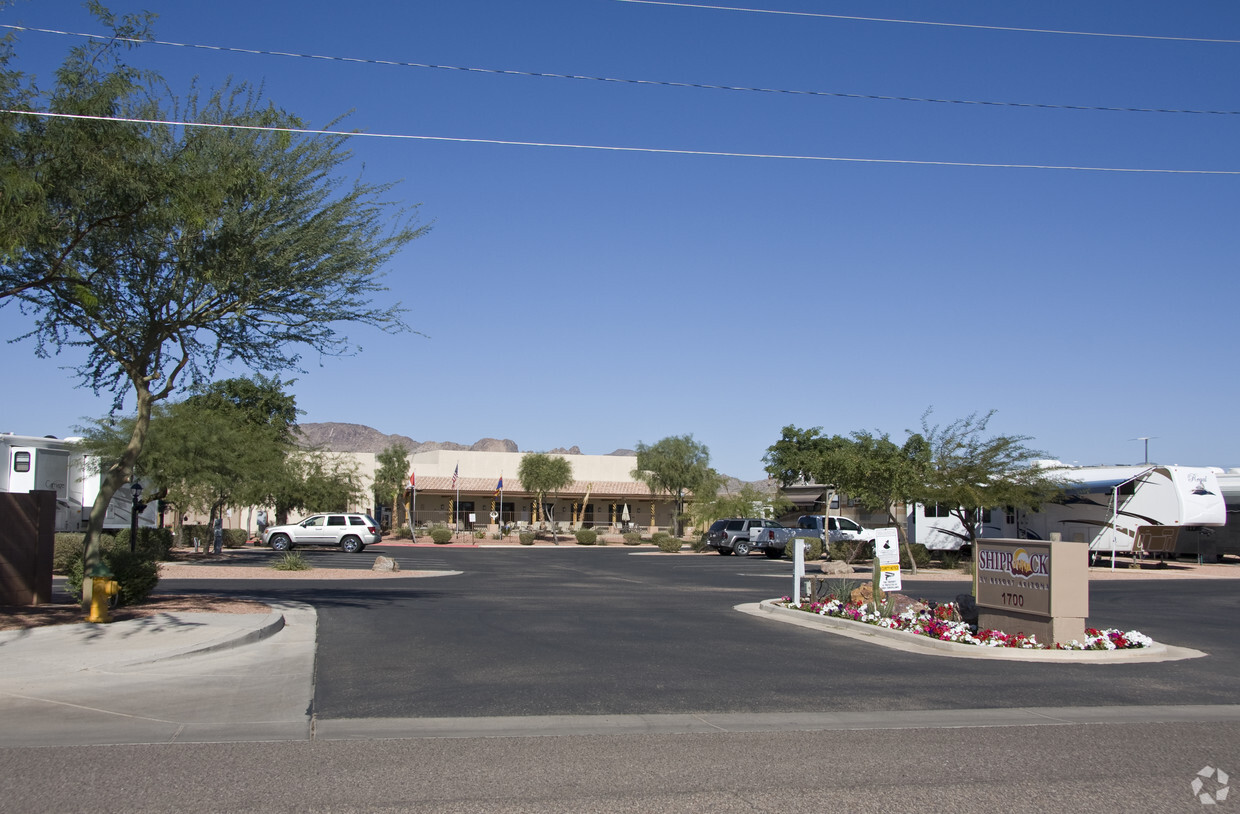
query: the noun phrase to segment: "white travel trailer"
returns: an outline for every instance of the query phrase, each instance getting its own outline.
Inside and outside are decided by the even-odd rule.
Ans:
[[[1137,549],[1149,553],[1176,553],[1180,531],[1185,528],[1224,526],[1226,522],[1226,508],[1215,470],[1210,468],[1148,465],[1144,466],[1068,467],[1056,470],[1052,475],[1065,483],[1060,497],[1035,511],[998,508],[980,511],[976,519],[977,536],[1048,540],[1053,532],[1065,539],[1086,542],[1092,551],[1127,552]],[[943,507],[914,505],[909,513],[909,539],[938,550],[958,550],[969,538],[963,525]]]
[[[91,509],[99,492],[100,476],[90,457],[83,454],[73,439],[58,439],[51,437],[21,436],[4,432],[0,437],[0,451],[5,463],[0,469],[0,492],[23,493],[38,489],[55,491],[57,508],[55,528],[56,532],[85,530]],[[110,501],[103,526],[109,529],[129,528],[131,523],[132,493],[127,485],[120,488]],[[153,500],[139,516],[139,527],[155,527],[158,519],[158,507]]]

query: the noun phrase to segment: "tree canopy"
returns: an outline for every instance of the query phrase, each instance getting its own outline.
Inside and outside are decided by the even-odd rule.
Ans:
[[[541,510],[548,492],[554,494],[573,482],[572,466],[568,460],[561,456],[554,456],[543,453],[527,453],[522,457],[518,469],[518,478],[523,488],[535,494],[537,503]]]
[[[13,53],[2,53],[4,108],[38,110],[44,115],[7,115],[0,136],[0,176],[7,184],[0,198],[0,308],[14,303],[34,320],[30,336],[40,357],[79,347],[87,355],[76,371],[83,385],[113,394],[117,410],[132,393],[136,418],[128,444],[104,474],[87,536],[87,568],[99,561],[98,535],[107,505],[117,487],[127,479],[147,438],[154,403],[171,397],[182,385],[209,382],[221,361],[269,372],[297,367],[304,350],[333,356],[353,349],[338,326],[360,324],[391,331],[406,330],[399,303],[377,302],[382,267],[397,250],[424,233],[409,210],[394,209],[386,200],[391,185],[341,181],[336,174],[349,157],[344,137],[302,137],[287,131],[303,123],[242,84],[200,94],[195,88],[180,104],[156,76],[126,65],[123,52],[151,36],[149,15],[116,18],[96,2],[90,7],[117,36],[107,41],[92,40],[71,50],[46,93],[13,68]],[[172,126],[150,122],[173,120],[221,125],[225,127]]]
[[[676,533],[679,537],[683,532],[684,505],[686,492],[705,496],[718,489],[719,477],[709,464],[709,451],[705,445],[696,441],[691,434],[682,436],[669,436],[651,445],[639,442],[636,447],[636,466],[631,475],[644,483],[652,493],[665,492],[674,496],[676,501]]]

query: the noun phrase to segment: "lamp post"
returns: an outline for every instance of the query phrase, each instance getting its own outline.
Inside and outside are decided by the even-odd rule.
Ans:
[[[130,549],[132,553],[136,551],[136,542],[138,526],[138,519],[140,512],[146,507],[140,499],[143,488],[141,484],[135,480],[131,484],[131,489],[132,495]]]

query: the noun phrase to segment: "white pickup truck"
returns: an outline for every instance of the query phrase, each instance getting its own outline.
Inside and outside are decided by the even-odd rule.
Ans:
[[[810,515],[805,515],[798,518],[797,529],[814,531],[821,539],[825,520],[827,528],[827,542],[862,540],[873,540],[873,531],[848,518],[836,516]]]

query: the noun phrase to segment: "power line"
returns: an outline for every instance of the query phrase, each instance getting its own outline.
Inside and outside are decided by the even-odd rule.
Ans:
[[[0,28],[29,32],[175,47],[223,52],[375,65],[501,75],[682,88],[867,100],[1085,111],[1179,114],[1240,115],[1238,110],[1217,110],[1096,106],[984,100],[976,100],[771,88],[625,78],[447,65],[331,55],[326,55],[156,40],[145,40],[6,24],[0,24]],[[636,2],[640,0],[621,0],[625,2]]]
[[[11,109],[3,109],[0,113],[47,118],[256,131],[281,132],[302,135],[327,135],[352,138],[372,138],[584,150],[654,154],[853,163],[1003,169],[1060,170],[1117,173],[1240,176],[1240,170],[1209,170],[1052,165],[903,159],[756,153],[545,142],[406,134],[351,132],[317,129],[100,116]]]
[[[996,31],[1145,40],[1224,44],[1240,44],[1240,39],[1226,39],[1095,32],[957,23],[892,18],[888,18],[751,8],[679,2],[668,0],[617,0],[618,2],[712,10],[718,10],[869,22],[877,22]]]

